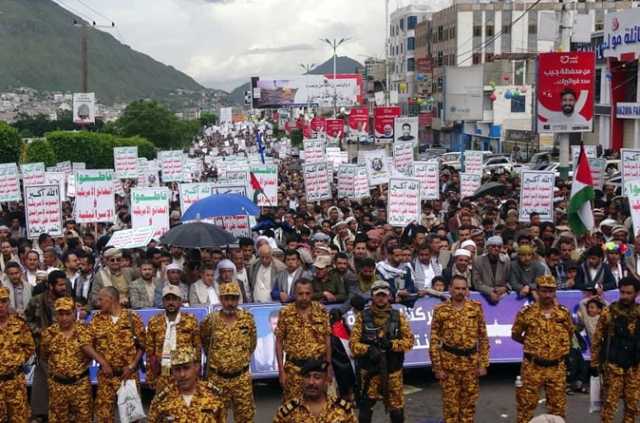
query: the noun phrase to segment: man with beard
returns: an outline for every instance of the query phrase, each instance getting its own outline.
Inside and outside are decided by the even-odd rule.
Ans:
[[[225,423],[226,419],[223,413],[223,405],[219,398],[220,391],[210,383],[199,381],[200,369],[200,351],[195,351],[187,346],[173,352],[171,358],[171,374],[173,382],[155,396],[150,406],[147,422],[152,423],[172,422],[177,423],[194,423],[198,422]]]
[[[26,382],[22,367],[35,351],[34,341],[30,331],[22,318],[11,312],[9,302],[10,294],[6,288],[0,287],[0,412],[0,421],[20,423],[27,423],[30,413],[28,402]]]
[[[155,278],[155,268],[150,261],[144,261],[140,266],[140,277],[132,282],[129,288],[129,293],[130,305],[132,309],[152,308],[154,304],[154,298],[156,289],[161,289],[161,281]]]
[[[123,305],[128,305],[129,301],[129,285],[134,279],[132,269],[123,268],[122,263],[122,254],[121,250],[114,248],[110,248],[105,251],[103,255],[106,265],[96,272],[90,295],[92,305],[97,308],[99,305],[97,301],[99,293],[103,287],[114,286],[119,292],[119,297]]]
[[[604,391],[601,418],[603,423],[613,423],[619,399],[622,397],[625,403],[623,423],[633,423],[638,413],[638,402],[640,398],[640,351],[637,343],[640,338],[640,306],[635,303],[639,288],[638,283],[635,279],[627,277],[620,280],[619,285],[619,300],[604,309],[600,316],[592,342],[591,355],[591,362],[592,374],[597,375],[601,368],[605,388]]]
[[[256,413],[249,367],[252,355],[256,348],[257,333],[255,324],[252,314],[237,307],[242,293],[237,282],[227,282],[219,286],[222,309],[209,315],[201,324],[201,331],[205,352],[207,356],[207,379],[214,385],[222,390],[221,398],[224,403],[224,416],[229,408],[233,409],[234,421],[243,422],[252,422]]]
[[[305,363],[312,359],[331,362],[330,334],[329,316],[325,308],[319,303],[312,300],[313,288],[310,280],[302,278],[297,281],[295,287],[295,302],[284,306],[280,311],[276,333],[276,353],[280,383],[283,388],[283,403],[302,395],[302,377],[300,372]],[[286,363],[284,363],[284,354],[286,354]]]
[[[486,326],[480,302],[468,300],[468,282],[460,275],[453,277],[450,287],[451,300],[436,306],[431,327],[431,345],[430,354],[433,370],[442,388],[444,419],[446,423],[473,422],[475,413],[475,404],[479,396],[479,377],[486,375],[489,362],[489,344]]]
[[[304,385],[302,398],[292,400],[282,405],[274,418],[274,423],[305,423],[313,421],[337,423],[356,423],[357,419],[350,403],[342,399],[337,400],[328,395],[327,390],[330,380],[327,370],[327,363],[316,360],[311,360],[302,368],[303,381]]]
[[[162,299],[165,312],[156,315],[151,318],[148,324],[145,344],[147,357],[147,381],[151,386],[155,386],[156,392],[160,392],[170,381],[171,359],[172,352],[186,346],[191,347],[196,351],[200,351],[201,343],[197,319],[193,315],[180,311],[182,300],[182,292],[178,286],[169,284],[162,289]]]
[[[545,387],[547,402],[551,414],[564,417],[567,403],[566,396],[566,371],[565,360],[570,350],[573,327],[570,312],[563,306],[556,303],[556,281],[552,276],[546,275],[536,278],[538,301],[521,309],[512,327],[512,339],[517,342],[523,344],[524,356],[521,366],[522,387],[518,388],[516,392],[517,408],[517,423],[526,423],[530,421],[538,404],[538,396],[540,388]]]
[[[53,324],[54,304],[57,299],[71,295],[71,287],[67,280],[64,272],[59,270],[55,270],[48,274],[47,291],[32,297],[25,311],[25,318],[32,332],[37,347],[38,347],[41,335],[47,328]],[[40,360],[35,367],[31,398],[32,414],[42,418],[48,414],[48,398],[47,383],[48,375],[46,362]]]
[[[392,423],[400,423],[404,421],[403,366],[405,353],[413,348],[414,338],[407,320],[405,316],[391,307],[391,290],[389,284],[384,281],[375,281],[371,289],[372,305],[357,315],[351,335],[349,344],[354,357],[358,358],[358,364],[361,370],[360,375],[361,398],[359,406],[359,422],[364,423],[371,422],[375,401],[382,400],[385,404],[385,408],[389,410]]]

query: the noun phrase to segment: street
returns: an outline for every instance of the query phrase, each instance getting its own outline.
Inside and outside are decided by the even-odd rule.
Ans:
[[[519,369],[518,365],[503,365],[490,366],[489,375],[481,381],[481,394],[477,406],[476,422],[483,423],[506,422],[516,422],[516,409],[514,389],[514,381]],[[429,369],[410,369],[405,374],[405,388],[406,396],[405,419],[406,423],[437,423],[441,421],[441,395],[440,390]],[[280,403],[280,389],[275,380],[269,382],[263,381],[255,383],[255,393],[257,408],[256,423],[270,423]],[[594,423],[599,422],[599,414],[589,414],[589,394],[575,394],[568,396],[568,409],[567,422]],[[378,423],[387,422],[382,405],[378,404],[375,409],[373,422]],[[543,414],[546,410],[542,406],[537,410],[537,414]],[[621,410],[617,415],[621,416]]]

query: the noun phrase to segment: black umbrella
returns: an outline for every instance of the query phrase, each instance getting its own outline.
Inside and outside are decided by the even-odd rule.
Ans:
[[[166,233],[160,240],[164,244],[185,248],[205,248],[217,246],[224,246],[236,242],[235,236],[222,228],[209,223],[199,222],[186,223],[176,226]]]
[[[501,195],[505,193],[510,187],[506,185],[496,182],[488,182],[477,189],[474,194],[473,197],[477,198],[489,195]]]

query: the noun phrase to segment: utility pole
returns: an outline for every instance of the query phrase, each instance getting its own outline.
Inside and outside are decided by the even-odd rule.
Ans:
[[[390,36],[389,13],[389,0],[385,0],[385,75],[386,79],[385,92],[385,106],[390,106],[390,71],[389,66]]]
[[[73,25],[80,28],[80,38],[81,72],[81,89],[80,91],[84,93],[88,92],[88,24],[84,22],[74,19]]]
[[[303,69],[305,70],[305,75],[308,75],[315,66],[315,64],[311,63],[313,64],[300,64],[299,66]],[[309,95],[307,95],[307,112],[310,116],[311,112],[311,107]]]
[[[348,38],[343,38],[338,41],[337,39],[333,39],[332,41],[327,38],[321,40],[329,45],[333,50],[333,86],[334,90],[333,103],[333,117],[335,118],[337,115],[337,62],[337,48],[344,43],[350,39]]]
[[[570,4],[574,3],[574,0],[562,0],[562,4],[560,26],[560,52],[570,52],[570,44],[571,34],[573,27],[573,15],[574,9],[569,7]],[[569,174],[570,142],[570,133],[558,133],[557,136],[559,151],[559,165],[558,169],[560,174],[560,179],[567,179]]]

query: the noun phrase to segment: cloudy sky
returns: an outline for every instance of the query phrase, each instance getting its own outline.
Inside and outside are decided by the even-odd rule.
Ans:
[[[368,56],[382,57],[384,53],[384,0],[107,0],[54,0],[59,4],[86,19],[95,20],[97,24],[109,24],[112,19],[116,24],[118,30],[108,30],[114,36],[134,49],[145,53],[190,75],[205,86],[230,90],[247,81],[251,75],[287,76],[302,73],[299,64],[321,63],[331,57],[329,46],[321,42],[319,38],[352,38],[337,52],[362,62]],[[390,9],[413,3],[433,4],[437,0],[390,0]]]

